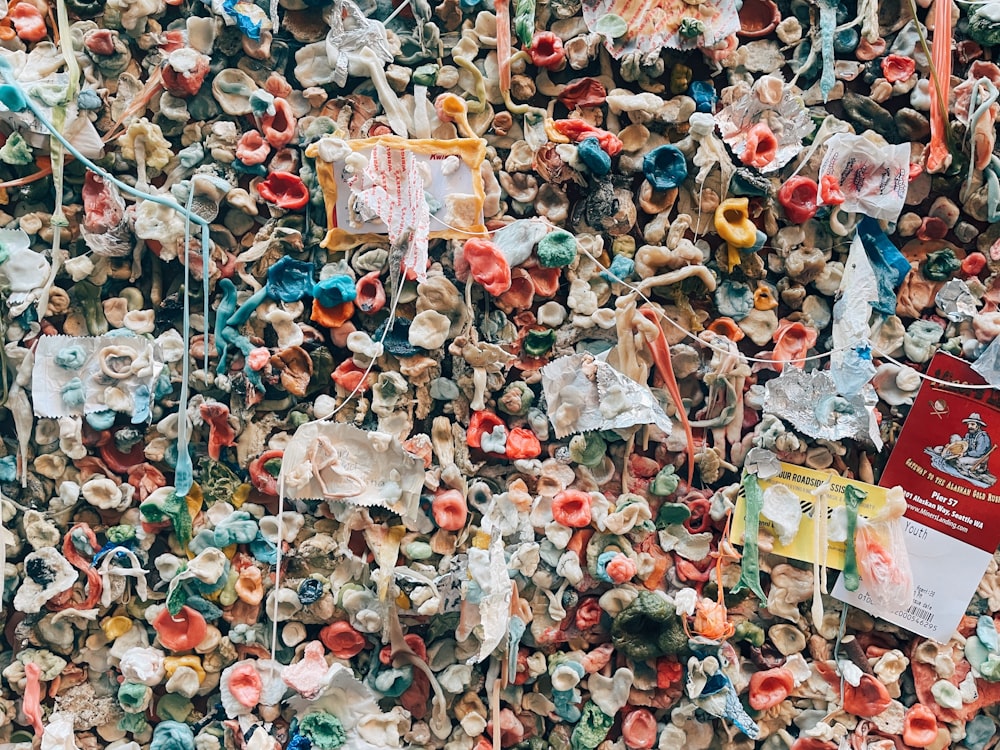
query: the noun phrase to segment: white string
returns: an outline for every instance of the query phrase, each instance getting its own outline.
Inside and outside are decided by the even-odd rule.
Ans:
[[[897,360],[876,347],[872,346],[877,355],[901,367],[910,367],[921,379],[937,384],[960,390],[985,390],[994,389],[992,384],[979,385],[952,383],[929,376]],[[668,322],[687,337],[706,347],[727,355],[731,353],[729,349],[717,346],[701,338],[661,312],[657,312],[660,317]],[[580,251],[606,272],[625,286],[637,294],[649,304],[653,304],[651,300],[636,287],[621,279],[586,250],[580,247]],[[838,353],[856,348],[857,344],[842,346],[820,354],[797,358],[792,358],[780,361],[791,363],[821,360]],[[774,364],[775,360],[756,358],[742,355],[747,361],[768,364]]]
[[[877,355],[901,367],[910,367],[921,379],[959,390],[987,390],[995,388],[991,384],[979,385],[951,383],[924,374],[914,368],[895,359],[876,347],[872,346]],[[731,354],[729,349],[714,344],[699,337],[662,312],[657,311],[658,316],[667,322],[688,338],[703,346],[725,355]],[[638,295],[647,303],[655,306],[651,299],[635,286],[622,279],[585,249],[579,246],[580,251],[606,273],[619,283]],[[827,359],[835,354],[854,349],[857,344],[838,347],[822,353],[801,357],[795,357],[780,361],[788,363],[802,363]],[[500,230],[485,230],[481,232],[474,232],[450,225],[432,214],[434,220],[454,231],[473,236],[492,235]],[[778,360],[751,357],[741,353],[742,357],[749,362],[772,365]]]
[[[397,7],[393,11],[382,23],[384,25],[388,24],[392,20],[401,12],[411,4],[411,0],[405,0]]]
[[[788,363],[816,361],[830,357],[834,354],[855,348],[853,344],[833,349],[827,352],[814,355],[778,360],[750,357],[741,353],[745,361],[772,365],[779,361]],[[718,346],[701,338],[696,334],[685,328],[668,316],[657,310],[658,316],[672,325],[683,334],[694,341],[724,355],[732,354],[731,350],[725,347]],[[618,282],[638,295],[647,303],[656,307],[652,300],[648,297],[637,287],[623,280],[585,249],[580,247],[580,251],[600,268]]]

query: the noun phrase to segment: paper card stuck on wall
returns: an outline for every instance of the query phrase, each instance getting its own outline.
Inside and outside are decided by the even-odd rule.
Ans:
[[[881,486],[902,485],[906,495],[905,536],[915,586],[912,601],[893,611],[883,611],[873,603],[863,580],[858,591],[848,592],[839,580],[831,593],[836,597],[915,633],[942,642],[948,641],[965,613],[992,556],[1000,543],[1000,460],[992,437],[1000,426],[1000,391],[993,389],[967,390],[961,385],[984,383],[968,362],[944,353],[936,354],[926,372],[935,379],[955,384],[954,388],[924,380],[880,479]]]
[[[395,136],[380,136],[365,139],[339,141],[347,148],[330,148],[328,143],[314,143],[307,148],[306,154],[316,159],[317,175],[323,193],[329,228],[322,246],[330,250],[342,250],[370,242],[384,242],[389,229],[383,221],[352,215],[352,191],[348,184],[351,177],[347,166],[352,156],[359,155],[365,162],[379,146],[416,160],[416,167],[423,179],[423,187],[430,214],[430,239],[465,239],[486,232],[483,216],[485,189],[480,169],[485,157],[485,140],[461,138],[446,141],[434,139],[406,139]]]

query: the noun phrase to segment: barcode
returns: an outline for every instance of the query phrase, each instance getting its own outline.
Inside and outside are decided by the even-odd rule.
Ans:
[[[912,605],[906,612],[909,614],[913,614],[924,620],[932,621],[934,617],[934,613],[929,609],[915,605]]]
[[[912,621],[916,622],[918,621],[925,624],[930,624],[934,619],[934,613],[932,609],[917,605],[913,605],[906,610],[902,610],[895,612],[896,616]]]

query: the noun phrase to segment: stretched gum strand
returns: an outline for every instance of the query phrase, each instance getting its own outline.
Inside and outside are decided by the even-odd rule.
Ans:
[[[661,314],[649,305],[645,305],[637,312],[657,325],[657,339],[653,342],[649,342],[649,347],[654,359],[656,367],[664,381],[672,400],[674,401],[678,416],[684,429],[687,443],[688,463],[688,485],[693,484],[693,479],[695,460],[695,448],[692,430],[674,374],[668,345],[659,319]]]
[[[509,92],[511,84],[511,24],[509,0],[495,0],[495,6],[497,25],[497,51],[499,71],[499,85],[501,92],[505,93]]]
[[[931,76],[931,137],[927,152],[926,166],[929,173],[938,173],[947,168],[951,161],[951,157],[948,147],[949,130],[947,101],[952,67],[951,51],[952,31],[951,2],[939,2],[934,5],[934,33],[931,56],[932,65]],[[926,49],[926,44],[921,33],[921,41]]]
[[[763,603],[768,600],[761,587],[760,578],[758,537],[760,516],[763,505],[763,496],[755,475],[744,471],[742,481],[746,502],[746,510],[744,540],[744,548],[742,560],[740,577],[736,585],[731,589],[731,593],[735,594],[746,588],[756,595]]]

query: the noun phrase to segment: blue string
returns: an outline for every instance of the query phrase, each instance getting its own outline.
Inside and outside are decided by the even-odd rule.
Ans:
[[[187,206],[183,207],[173,200],[162,195],[152,194],[136,188],[118,179],[85,156],[51,123],[45,113],[26,93],[17,80],[13,68],[7,59],[0,55],[0,76],[6,83],[0,86],[0,104],[13,112],[20,112],[28,109],[55,139],[84,166],[113,184],[126,194],[170,208],[182,214],[185,218],[184,275],[184,301],[182,337],[185,353],[182,363],[182,380],[178,411],[179,418],[177,448],[178,456],[175,474],[175,492],[182,497],[189,492],[193,481],[193,470],[189,451],[187,423],[190,335],[190,315],[188,251],[191,223],[201,226],[201,247],[206,288],[209,259],[208,255],[210,239],[209,222],[192,212],[193,185],[189,188]],[[207,313],[208,300],[206,294],[205,304],[206,312],[205,326],[207,331],[208,318]]]

